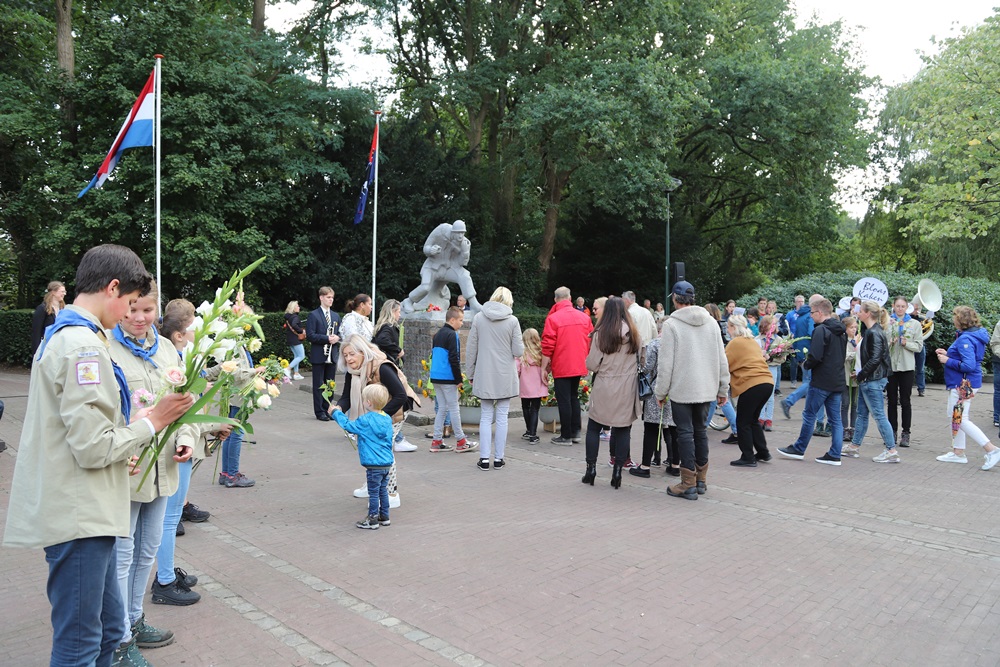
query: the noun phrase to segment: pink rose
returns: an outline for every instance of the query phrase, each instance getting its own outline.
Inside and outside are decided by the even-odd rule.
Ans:
[[[179,366],[172,366],[164,369],[163,377],[166,383],[176,388],[183,386],[187,380],[184,369]]]

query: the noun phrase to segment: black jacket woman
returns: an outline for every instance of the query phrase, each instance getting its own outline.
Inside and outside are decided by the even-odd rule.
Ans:
[[[374,329],[375,333],[372,341],[386,356],[388,360],[398,365],[400,360],[405,355],[401,346],[399,321],[401,310],[401,303],[393,298],[384,302]]]
[[[32,342],[32,356],[35,353],[44,335],[45,329],[53,323],[58,312],[65,307],[64,298],[66,294],[66,289],[63,283],[58,281],[52,281],[47,285],[47,290],[42,303],[37,306],[33,314],[31,330]]]
[[[300,307],[297,301],[290,301],[285,312],[285,327],[286,342],[289,346],[293,354],[293,358],[286,370],[286,374],[293,380],[301,380],[305,378],[299,373],[299,364],[305,359],[304,340],[305,331],[299,317]]]
[[[861,304],[859,318],[866,326],[858,354],[858,369],[855,374],[859,384],[858,412],[851,444],[843,447],[842,456],[860,458],[860,448],[867,430],[869,412],[875,421],[886,448],[883,453],[873,459],[877,462],[888,463],[899,463],[899,457],[895,447],[895,438],[884,408],[883,393],[892,371],[889,344],[884,329],[889,320],[888,313],[877,302],[865,301]]]

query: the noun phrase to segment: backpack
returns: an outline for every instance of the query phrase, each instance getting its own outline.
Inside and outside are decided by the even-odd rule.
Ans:
[[[421,403],[418,396],[410,385],[405,374],[397,365],[388,360],[382,363],[389,363],[396,371],[398,379],[402,384],[407,395],[407,400],[404,404],[392,417],[394,422],[402,421],[405,416],[405,412],[413,409],[414,405],[421,408]],[[368,379],[368,383],[379,383],[378,374],[380,367],[375,369]]]

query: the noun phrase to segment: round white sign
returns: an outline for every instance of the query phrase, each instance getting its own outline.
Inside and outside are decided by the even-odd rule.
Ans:
[[[853,288],[853,296],[866,300],[874,301],[880,305],[884,305],[887,301],[889,297],[889,293],[888,289],[884,283],[876,278],[870,277],[860,279],[856,282]]]

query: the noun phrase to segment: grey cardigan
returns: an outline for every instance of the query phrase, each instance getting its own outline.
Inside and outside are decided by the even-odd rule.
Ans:
[[[475,315],[466,345],[466,366],[473,381],[473,394],[481,399],[505,399],[519,396],[519,380],[514,359],[523,355],[523,342],[519,322],[512,314],[511,308],[495,301],[489,301],[482,306],[482,310]]]

